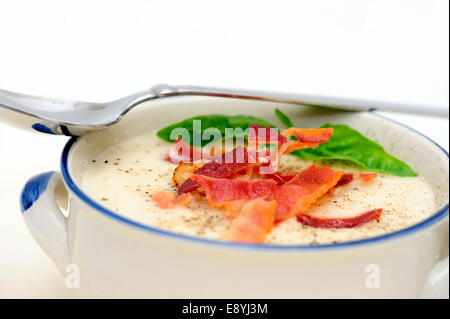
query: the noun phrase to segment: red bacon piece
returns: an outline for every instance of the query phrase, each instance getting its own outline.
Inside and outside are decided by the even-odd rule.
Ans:
[[[254,157],[258,164],[256,168],[255,167],[255,171],[258,175],[262,175],[275,174],[277,169],[279,153],[276,151],[271,152],[269,149],[266,149],[262,151],[257,151],[251,150],[250,152],[252,157],[253,156]]]
[[[263,144],[281,144],[287,142],[287,138],[279,133],[277,130],[271,127],[267,127],[255,124],[250,124],[250,131],[248,135],[248,141],[256,141],[256,145]]]
[[[193,147],[180,138],[178,138],[171,148],[168,155],[165,160],[176,164],[183,163],[188,163],[197,162],[201,160],[212,160],[218,153],[219,158],[223,153],[222,153],[214,147],[210,148],[211,149]]]
[[[262,175],[262,176],[267,179],[271,179],[277,182],[278,185],[282,185],[285,184],[294,178],[299,173],[284,173],[276,172],[272,174],[268,174]]]
[[[328,141],[333,133],[334,129],[335,128],[326,128],[324,129],[316,129],[300,130],[294,131],[295,136],[299,142],[311,144],[312,143],[324,143]]]
[[[262,199],[255,199],[243,205],[238,216],[232,221],[229,228],[225,234],[224,239],[236,242],[257,244],[264,243],[266,235],[271,231],[273,224],[276,204],[275,201],[268,202]]]
[[[354,217],[346,218],[330,218],[326,219],[322,218],[318,218],[305,214],[297,215],[297,220],[302,224],[318,228],[351,228],[365,224],[371,221],[379,219],[384,209],[376,209],[366,212]]]
[[[377,175],[376,173],[359,173],[359,180],[360,178],[361,182],[366,183],[371,182],[375,177],[376,179]]]
[[[202,150],[198,148],[192,146],[183,141],[181,138],[178,138],[171,148],[167,160],[175,164],[198,161],[202,159]]]
[[[351,173],[345,173],[347,174],[343,174],[341,178],[339,180],[336,185],[336,187],[343,186],[344,186],[352,182],[354,175]]]
[[[253,180],[246,181],[242,180],[218,178],[213,178],[195,174],[191,178],[199,183],[201,187],[205,190],[206,196],[210,203],[215,206],[218,204],[239,200],[252,200],[266,195],[272,192],[276,188],[277,184],[275,181],[267,179]]]
[[[328,141],[334,132],[334,128],[309,129],[295,128],[289,128],[281,133],[286,136],[295,136],[298,140],[291,140],[282,145],[280,149],[281,154],[285,154],[290,153],[296,150],[307,148],[314,148],[318,147],[320,143],[324,143]]]
[[[160,191],[162,192],[157,192],[153,194],[152,198],[159,207],[163,209],[169,209],[182,206],[187,206],[191,200],[192,198],[192,194],[183,194],[179,196],[174,195],[176,194]]]
[[[238,146],[232,151],[225,154],[220,158],[207,163],[194,173],[200,175],[216,178],[227,178],[243,170],[256,165],[256,161],[249,154],[245,146]],[[184,182],[178,190],[178,194],[182,194],[187,192],[191,192],[199,188],[200,184],[191,178],[190,178]]]
[[[338,186],[339,187],[347,185],[353,181],[353,179],[354,175],[351,173],[347,173],[343,175],[334,187],[329,190],[328,193],[333,194],[335,190]]]
[[[313,165],[311,165],[287,183],[278,187],[274,192],[267,197],[267,201],[275,200],[277,203],[275,218],[275,222],[280,222],[295,215],[305,212],[317,199],[323,195],[333,187],[334,187],[345,172],[339,171],[335,171],[328,167],[320,167]]]
[[[269,128],[256,125],[251,125],[250,133],[248,138],[249,142],[249,146],[252,140],[256,140],[257,144],[268,143],[275,143],[279,144],[278,149],[274,151],[267,150],[263,151],[253,151],[256,158],[260,164],[257,170],[260,175],[272,174],[276,173],[277,168],[279,164],[282,155],[293,152],[293,151],[306,148],[315,148],[319,146],[319,143],[327,142],[332,134],[333,134],[334,128],[312,129],[291,128],[283,131],[283,134],[287,136],[296,136],[298,140],[289,140],[284,136],[278,133],[276,130]],[[261,137],[255,133],[257,127],[267,129],[266,134]],[[266,141],[270,139],[271,136],[272,141],[268,142]],[[262,142],[261,142],[264,138],[266,139]]]
[[[290,128],[283,131],[282,134],[285,136],[295,136],[299,142],[310,144],[320,143],[324,143],[328,141],[334,132],[334,128],[324,128],[314,129],[294,128]]]

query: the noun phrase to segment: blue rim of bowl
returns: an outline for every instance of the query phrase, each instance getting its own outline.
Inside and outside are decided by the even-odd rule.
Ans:
[[[94,209],[117,221],[139,229],[147,231],[157,235],[162,235],[174,239],[187,240],[193,242],[216,245],[235,248],[246,248],[254,250],[314,250],[333,249],[370,244],[391,239],[405,236],[425,228],[436,223],[449,214],[449,202],[430,217],[415,225],[395,232],[375,237],[360,240],[320,245],[276,245],[236,243],[210,239],[181,234],[145,225],[122,216],[99,204],[84,193],[75,183],[69,173],[68,166],[68,160],[70,151],[75,142],[77,141],[78,137],[73,137],[66,143],[61,156],[61,172],[64,180],[68,188],[79,198]],[[374,113],[375,109],[367,111],[375,116],[379,117],[404,127],[430,141],[444,153],[449,158],[449,153],[433,140],[414,129],[396,121],[378,114]]]

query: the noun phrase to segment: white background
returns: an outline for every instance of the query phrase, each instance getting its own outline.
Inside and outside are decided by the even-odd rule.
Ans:
[[[149,87],[157,83],[190,84],[258,89],[363,98],[448,107],[449,93],[449,4],[448,0],[422,1],[405,0],[289,1],[75,1],[0,1],[0,88],[25,93],[91,101],[108,101]],[[0,297],[63,297],[70,296],[55,268],[31,238],[20,216],[18,201],[20,189],[29,176],[48,170],[58,170],[58,159],[66,138],[27,133],[0,124]],[[393,118],[416,128],[448,148],[448,119],[443,119],[391,114]]]

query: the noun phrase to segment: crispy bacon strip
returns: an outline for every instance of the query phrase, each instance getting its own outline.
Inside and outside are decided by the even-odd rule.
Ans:
[[[299,142],[311,144],[312,143],[323,143],[328,142],[334,131],[334,128],[323,128],[321,129],[299,129],[294,131],[295,136]]]
[[[257,125],[250,125],[250,133],[248,138],[249,142],[256,140],[257,145],[260,144],[278,144],[278,150],[271,152],[266,150],[266,152],[256,152],[255,156],[261,164],[257,169],[263,173],[260,174],[274,174],[276,170],[282,155],[287,154],[300,149],[309,148],[316,148],[321,143],[327,142],[333,133],[334,129],[332,128],[313,129],[291,128],[284,131],[282,135],[272,128],[264,127]],[[259,130],[266,129],[265,134],[256,134],[256,127]],[[295,136],[298,140],[289,140],[284,136]]]
[[[371,221],[379,219],[384,209],[376,209],[366,212],[354,217],[346,218],[330,218],[326,219],[322,218],[318,218],[305,214],[297,215],[297,220],[302,224],[318,228],[351,228],[365,224]]]
[[[257,165],[256,162],[249,154],[246,147],[242,146],[237,146],[234,150],[223,155],[220,160],[214,160],[204,165],[198,170],[195,173],[199,175],[216,178],[227,178],[241,171],[253,166]],[[190,178],[184,182],[178,190],[178,194],[182,194],[188,192],[192,192],[200,187],[199,183],[191,178]]]
[[[160,191],[162,192],[157,192],[153,194],[152,198],[159,207],[163,209],[169,209],[182,206],[187,206],[191,200],[193,196],[189,193],[178,196],[172,193],[166,192]]]
[[[290,128],[283,131],[282,134],[285,136],[295,136],[299,142],[304,143],[311,144],[320,143],[324,143],[328,141],[334,132],[334,128],[307,129],[299,128]]]
[[[235,179],[213,178],[195,174],[191,178],[199,183],[201,187],[205,190],[206,197],[212,205],[238,200],[252,200],[269,194],[276,188],[277,184],[274,180],[267,179],[255,180],[247,180],[249,181]]]
[[[376,173],[359,173],[359,180],[360,178],[361,182],[366,183],[371,182],[375,177],[376,179],[377,175]]]
[[[202,150],[198,148],[194,147],[190,145],[185,142],[179,137],[175,142],[171,148],[167,159],[171,162],[176,164],[183,163],[193,162],[198,161],[202,159]]]
[[[203,159],[204,160],[209,160],[213,158],[219,153],[219,157],[224,152],[220,153],[215,147],[209,149],[205,148],[200,148],[194,147],[189,144],[185,142],[180,138],[178,138],[170,149],[169,154],[165,159],[170,162],[177,164],[182,163],[189,163],[198,162]]]
[[[339,187],[341,187],[347,185],[353,181],[354,175],[355,174],[350,173],[346,173],[341,177],[335,186],[327,192],[331,194],[334,193],[335,189]]]
[[[278,185],[282,185],[285,184],[291,180],[297,175],[300,173],[288,173],[274,172],[276,173],[262,175],[262,177],[267,179],[271,179],[277,182]]]
[[[339,180],[336,185],[336,187],[344,186],[352,182],[354,175],[351,173],[345,173],[347,174],[343,174],[341,178]]]
[[[276,151],[271,152],[271,151],[267,149],[263,151],[250,151],[251,155],[255,158],[258,164],[254,171],[259,175],[264,175],[277,173],[276,172],[279,161],[280,153]]]
[[[344,173],[343,171],[335,171],[328,167],[320,167],[313,165],[311,165],[287,183],[278,187],[274,192],[267,197],[267,201],[275,200],[277,204],[275,218],[275,222],[280,222],[293,216],[304,212],[320,197],[326,193],[330,189],[335,186]]]
[[[317,148],[319,144],[308,144],[299,142],[295,140],[291,140],[285,143],[280,146],[279,151],[280,155],[288,154],[293,152],[297,150],[308,148]]]
[[[277,130],[271,127],[267,127],[255,124],[250,124],[250,130],[248,136],[248,141],[256,141],[256,145],[265,144],[281,144],[287,142],[287,138],[279,133]]]
[[[249,202],[250,201],[244,200],[236,200],[234,201],[223,203],[220,207],[224,209],[223,212],[224,216],[228,219],[233,219],[239,216],[243,206]]]
[[[192,174],[203,166],[203,163],[180,163],[175,169],[173,173],[172,180],[175,187],[178,188],[188,179],[192,176]]]
[[[258,152],[257,155],[258,159],[262,164],[258,169],[265,174],[271,174],[275,173],[280,161],[282,155],[306,148],[317,148],[320,143],[327,142],[333,133],[334,128],[312,129],[291,128],[282,132],[287,136],[296,136],[298,140],[287,140],[284,142],[279,144],[277,151],[269,152]]]
[[[296,150],[307,148],[314,148],[318,147],[320,143],[324,143],[328,141],[333,133],[335,128],[308,129],[296,128],[289,128],[281,133],[286,136],[295,136],[298,140],[291,140],[287,142],[280,147],[280,153],[285,154],[290,153]]]
[[[264,243],[266,236],[271,230],[273,225],[276,205],[276,201],[266,201],[262,199],[255,199],[245,204],[242,208],[238,216],[234,219],[232,221],[229,228],[224,235],[224,239],[235,242],[259,244],[260,243]]]
[[[225,209],[224,213],[226,218],[231,219],[235,218],[239,214],[242,207],[250,200],[266,196],[276,188],[277,182],[270,179],[249,180],[233,179],[220,179],[212,178],[200,175],[193,175],[192,179],[198,182],[205,191],[206,197],[211,206]]]

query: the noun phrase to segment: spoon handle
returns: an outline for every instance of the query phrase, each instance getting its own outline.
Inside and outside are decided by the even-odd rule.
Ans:
[[[425,115],[448,118],[449,116],[449,107],[440,106],[407,104],[357,99],[323,96],[292,93],[287,93],[263,91],[257,91],[237,89],[228,89],[207,87],[195,86],[179,86],[171,87],[167,86],[168,91],[172,90],[178,93],[177,95],[193,95],[216,96],[222,97],[248,99],[277,102],[297,104],[353,111],[364,111],[373,110],[382,111]]]

